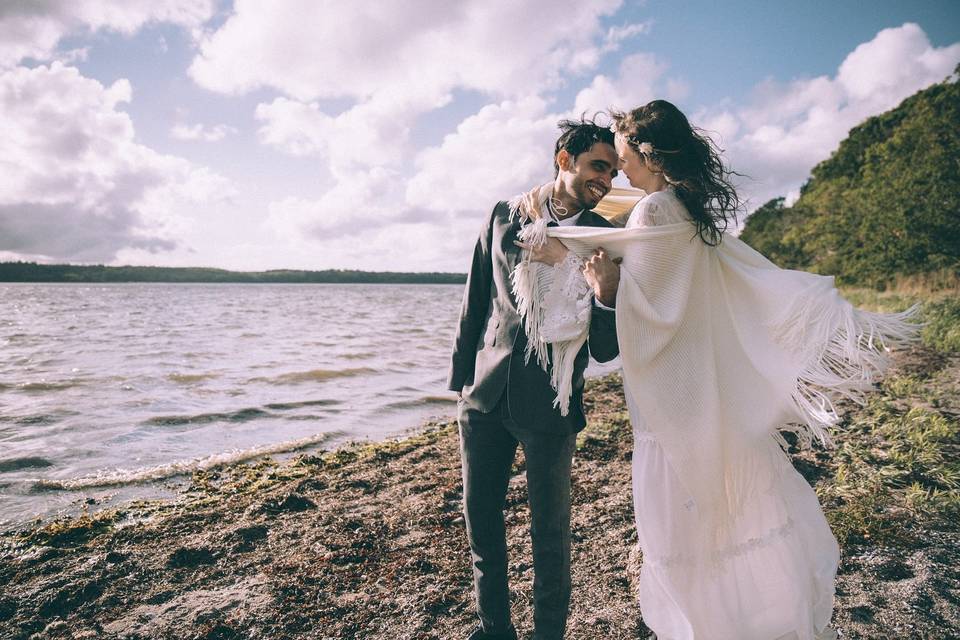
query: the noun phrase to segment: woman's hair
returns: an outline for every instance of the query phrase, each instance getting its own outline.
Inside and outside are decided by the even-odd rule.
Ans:
[[[651,166],[660,171],[686,207],[696,225],[698,234],[705,243],[714,246],[720,243],[722,235],[732,221],[736,223],[736,213],[742,204],[730,179],[736,173],[729,170],[720,158],[720,150],[704,131],[691,126],[684,114],[672,103],[662,100],[656,100],[629,112],[612,111],[613,130],[625,138],[628,144],[642,157],[649,159]]]

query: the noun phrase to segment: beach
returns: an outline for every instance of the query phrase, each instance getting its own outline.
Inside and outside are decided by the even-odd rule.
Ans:
[[[7,638],[463,638],[474,627],[470,565],[462,514],[458,438],[454,421],[432,421],[407,438],[307,454],[280,462],[268,458],[194,473],[176,499],[134,503],[55,522],[4,535],[0,555],[0,636]],[[815,487],[843,550],[833,622],[845,638],[943,638],[960,636],[960,529],[954,516],[956,493],[918,495],[918,486],[937,482],[938,469],[956,464],[960,402],[960,356],[925,344],[896,354],[894,368],[864,407],[849,405],[834,451],[817,450],[794,455],[795,466]],[[573,598],[568,638],[647,638],[635,596],[641,555],[636,549],[630,481],[631,432],[617,373],[588,381],[586,396],[589,426],[579,437],[573,472]],[[522,634],[532,628],[531,598],[532,574],[522,454],[517,459],[509,491],[507,524],[514,620]],[[943,459],[901,460],[910,442],[934,443]],[[904,463],[912,481],[899,478]]]

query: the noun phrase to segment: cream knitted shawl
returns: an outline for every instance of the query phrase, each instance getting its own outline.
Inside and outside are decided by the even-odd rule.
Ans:
[[[549,228],[546,233],[559,238],[576,254],[585,257],[601,246],[614,258],[623,257],[616,307],[616,320],[624,382],[636,400],[647,428],[653,432],[705,521],[704,553],[715,544],[753,495],[770,487],[782,461],[783,429],[798,433],[802,444],[809,445],[813,439],[829,444],[827,428],[837,423],[836,401],[841,398],[859,400],[888,365],[888,349],[915,337],[917,325],[908,321],[914,310],[898,314],[877,314],[858,310],[838,294],[832,277],[781,269],[734,236],[725,236],[717,248],[702,243],[689,222],[644,228],[606,229],[575,227]]]

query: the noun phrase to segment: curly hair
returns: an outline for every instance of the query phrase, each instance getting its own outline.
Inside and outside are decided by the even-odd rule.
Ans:
[[[702,241],[711,246],[718,245],[731,222],[736,223],[737,212],[743,205],[731,181],[731,176],[742,175],[728,169],[720,157],[721,151],[704,131],[691,125],[685,115],[673,104],[664,100],[656,100],[628,112],[611,111],[613,127],[641,157],[645,156],[664,176],[688,210]],[[647,152],[641,151],[641,144]]]
[[[614,134],[609,128],[598,125],[584,115],[578,120],[565,119],[558,122],[558,127],[562,132],[555,145],[554,162],[555,178],[559,172],[559,166],[556,160],[557,154],[562,150],[566,150],[571,156],[574,161],[579,154],[590,150],[594,144],[601,143],[614,146]]]

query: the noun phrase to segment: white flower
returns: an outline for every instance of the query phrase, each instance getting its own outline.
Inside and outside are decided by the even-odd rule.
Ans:
[[[648,155],[652,155],[654,152],[654,148],[651,142],[643,142],[638,145],[638,151],[643,154]]]

